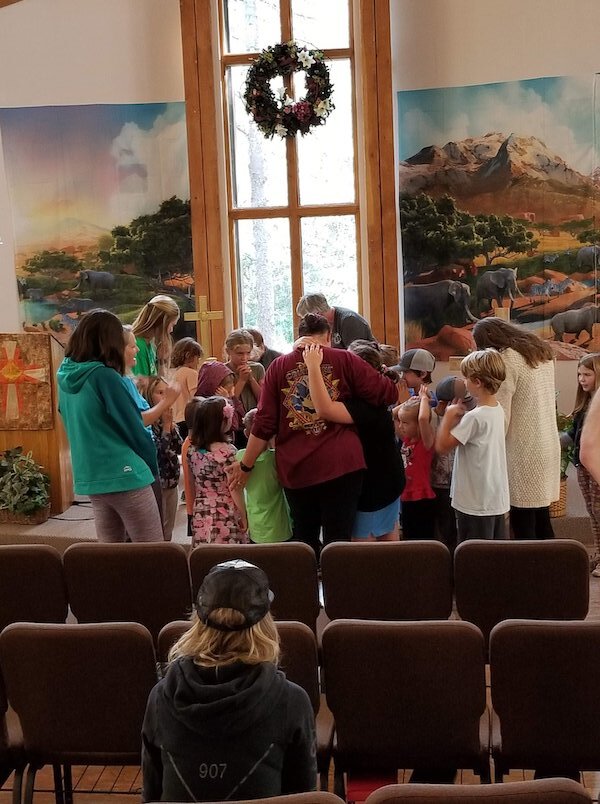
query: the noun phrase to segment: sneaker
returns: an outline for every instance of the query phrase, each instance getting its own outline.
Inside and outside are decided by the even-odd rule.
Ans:
[[[597,566],[591,573],[593,577],[600,578],[600,566]]]

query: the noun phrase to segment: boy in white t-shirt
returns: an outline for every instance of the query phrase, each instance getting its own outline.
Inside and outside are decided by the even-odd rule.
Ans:
[[[456,448],[450,495],[457,519],[458,543],[468,539],[502,539],[506,537],[505,513],[510,509],[505,444],[505,422],[503,409],[497,401],[495,395],[505,378],[505,365],[500,353],[494,349],[489,348],[468,354],[461,363],[461,371],[466,381],[467,390],[477,401],[477,408],[467,412],[462,401],[457,400],[447,407],[437,434],[436,449],[441,455]]]

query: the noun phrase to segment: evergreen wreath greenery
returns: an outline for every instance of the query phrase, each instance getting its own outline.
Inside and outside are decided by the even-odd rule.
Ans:
[[[294,40],[268,47],[255,59],[248,72],[244,97],[245,109],[267,139],[276,135],[281,138],[292,137],[299,133],[305,136],[312,128],[323,124],[334,107],[330,99],[333,91],[329,71],[325,63],[323,51],[308,49],[299,45]],[[298,101],[289,98],[284,88],[275,95],[269,82],[278,76],[284,77],[303,70],[306,74],[306,95]]]

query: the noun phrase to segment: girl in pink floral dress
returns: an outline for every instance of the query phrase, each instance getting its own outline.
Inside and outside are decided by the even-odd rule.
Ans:
[[[191,444],[186,455],[194,481],[195,493],[192,521],[193,546],[204,543],[248,543],[248,539],[245,507],[242,491],[229,491],[226,468],[235,463],[236,448],[228,440],[232,425],[233,408],[224,397],[215,396],[202,400],[196,411],[190,436]]]

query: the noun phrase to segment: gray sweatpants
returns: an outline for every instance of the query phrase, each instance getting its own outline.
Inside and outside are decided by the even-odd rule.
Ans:
[[[148,486],[130,491],[90,495],[90,499],[94,513],[97,537],[99,542],[124,542],[127,534],[133,542],[150,542],[163,540],[163,533],[160,513],[152,486]]]

